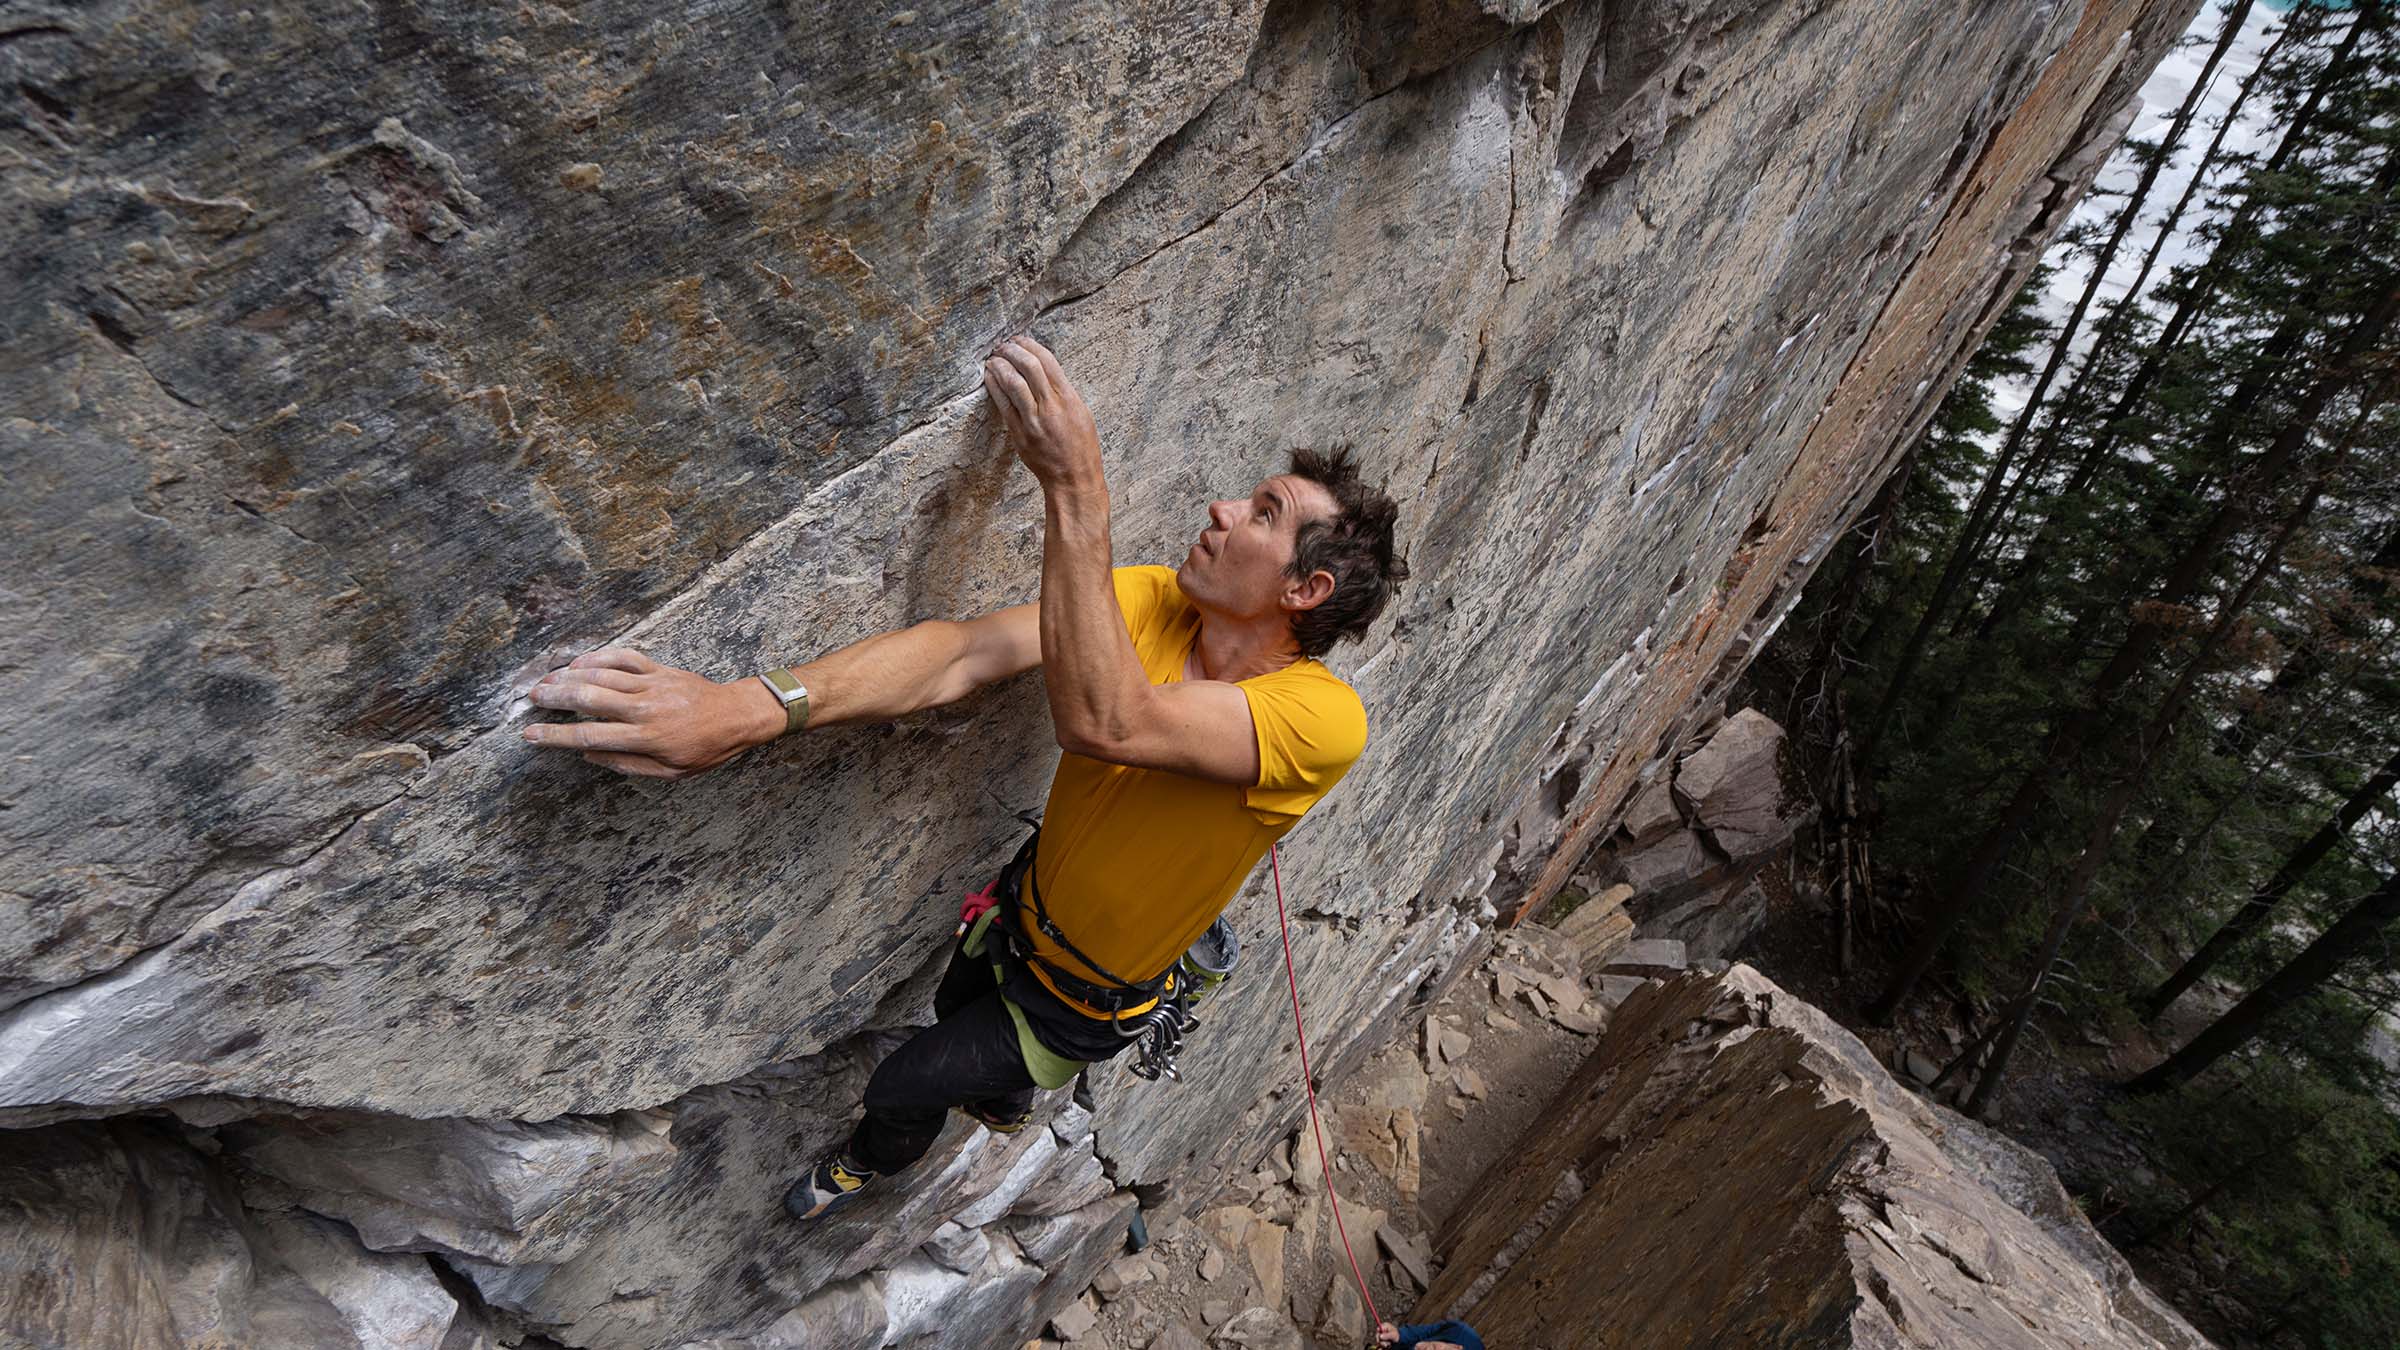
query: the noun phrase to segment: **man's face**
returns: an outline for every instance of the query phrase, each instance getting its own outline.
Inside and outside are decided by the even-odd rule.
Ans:
[[[1287,574],[1295,554],[1298,529],[1307,521],[1332,517],[1339,507],[1325,487],[1311,480],[1287,474],[1266,479],[1245,499],[1222,499],[1208,505],[1208,521],[1178,570],[1179,585],[1196,604],[1243,617],[1257,617],[1280,611],[1289,593],[1302,584]]]

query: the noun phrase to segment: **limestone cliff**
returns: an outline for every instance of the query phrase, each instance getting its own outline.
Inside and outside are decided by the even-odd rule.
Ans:
[[[1,497],[0,1122],[22,1260],[47,1282],[0,1305],[10,1333],[44,1343],[244,1342],[279,1317],[372,1328],[370,1305],[457,1309],[400,1345],[536,1331],[577,1346],[848,1333],[846,1344],[1002,1344],[1076,1291],[1142,1184],[1199,1192],[1291,1124],[1296,1068],[1271,981],[1237,979],[1173,1087],[1098,1074],[1099,1106],[1012,1141],[956,1134],[903,1193],[829,1235],[801,1233],[773,1209],[779,1181],[836,1135],[882,1036],[919,1018],[953,898],[1003,859],[1049,772],[1049,727],[1031,677],[908,726],[804,739],[666,790],[528,753],[516,734],[526,673],[605,640],[727,676],[903,623],[1031,597],[1039,512],[985,416],[974,364],[992,337],[1028,326],[1062,353],[1103,422],[1122,562],[1177,557],[1208,496],[1248,484],[1293,444],[1355,443],[1395,487],[1416,577],[1372,641],[1339,661],[1370,708],[1368,758],[1290,842],[1298,960],[1332,1072],[1374,1044],[1384,1013],[1435,988],[1495,921],[1554,890],[1692,709],[1723,687],[1896,456],[2122,128],[2132,90],[2199,0],[1006,0],[998,4],[301,4],[106,0],[1,13]],[[1256,951],[1270,931],[1255,888],[1233,910]]]

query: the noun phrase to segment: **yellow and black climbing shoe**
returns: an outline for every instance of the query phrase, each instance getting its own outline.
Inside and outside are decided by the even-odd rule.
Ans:
[[[785,1209],[796,1218],[811,1221],[826,1216],[853,1201],[879,1174],[856,1166],[840,1153],[824,1159],[808,1174],[793,1183],[784,1199]]]
[[[1021,1131],[1032,1121],[1033,1105],[1029,1102],[1021,1107],[1005,1107],[997,1112],[981,1104],[970,1103],[954,1107],[958,1112],[979,1123],[995,1134],[1008,1135]]]

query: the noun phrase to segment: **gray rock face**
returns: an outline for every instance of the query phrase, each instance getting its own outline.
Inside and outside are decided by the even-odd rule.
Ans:
[[[1486,1200],[1457,1224],[1446,1265],[1418,1306],[1418,1316],[1467,1316],[1491,1343],[1552,1346],[1757,1344],[1944,1348],[1958,1346],[2202,1350],[2208,1343],[2134,1279],[2124,1260],[2098,1238],[2038,1155],[1902,1088],[1854,1036],[1743,965],[1717,976],[1689,975],[1632,994],[1591,1056],[1523,1137],[1528,1144],[1482,1179]],[[1644,1223],[1654,1213],[1673,1213],[1673,1224]]]
[[[1957,13],[1939,0],[1043,0],[909,10],[811,3],[179,7],[162,0],[102,0],[10,32],[0,70],[28,111],[2,127],[1,474],[0,755],[0,1124],[176,1108],[218,1126],[254,1211],[343,1212],[379,1243],[442,1248],[493,1313],[571,1345],[740,1344],[835,1286],[886,1299],[879,1336],[958,1345],[1076,1295],[1137,1187],[1242,1175],[1301,1109],[1262,880],[1230,912],[1261,957],[1213,1001],[1176,1086],[1098,1070],[1093,1137],[956,1135],[854,1225],[799,1233],[775,1209],[781,1183],[844,1131],[868,1063],[925,1009],[955,900],[1008,856],[1053,762],[1037,675],[900,726],[809,736],[668,789],[528,752],[517,693],[543,665],[608,640],[726,678],[898,625],[1031,598],[1039,506],[984,414],[975,362],[996,335],[1029,327],[1060,351],[1103,423],[1121,562],[1178,557],[1209,497],[1248,485],[1297,444],[1356,443],[1394,488],[1416,580],[1341,668],[1369,706],[1371,749],[1282,860],[1319,1070],[1334,1077],[1374,1048],[1386,1013],[1476,957],[1491,920],[1554,893],[1660,746],[1682,744],[1922,420],[2119,131],[2127,97],[2198,0],[2055,0]],[[916,1249],[1001,1182],[1022,1188],[988,1221],[996,1296]],[[398,1158],[448,1139],[455,1172],[356,1171],[308,1141],[334,1120]],[[214,1279],[149,1237],[44,1258]],[[88,1169],[129,1168],[156,1150],[82,1124]],[[661,1148],[618,1133],[632,1111],[671,1116]]]
[[[227,11],[118,0],[11,42],[3,61],[54,110],[10,135],[19,165],[0,208],[10,238],[6,454],[66,469],[11,497],[6,525],[33,568],[11,599],[52,621],[9,633],[11,670],[55,694],[11,717],[12,751],[74,733],[88,764],[9,817],[9,991],[15,998],[102,972],[179,934],[272,864],[296,860],[506,715],[509,676],[542,650],[619,631],[961,390],[983,343],[1028,315],[1039,276],[1084,216],[1243,69],[1262,0],[1153,5],[1136,17],[1094,0],[996,16],[734,3],[670,17],[641,4],[512,12],[474,4],[433,5],[393,32],[370,7]],[[1034,33],[1073,38],[1073,74],[1061,79]]]
[[[374,1250],[441,1251],[507,1264],[556,1263],[578,1251],[627,1198],[655,1184],[672,1166],[675,1151],[667,1136],[673,1117],[629,1112],[614,1118],[529,1124],[451,1119],[433,1121],[355,1114],[296,1119],[269,1116],[231,1126],[221,1136],[244,1164],[293,1188],[307,1209],[347,1221]]]
[[[148,1124],[117,1123],[94,1126],[70,1125],[0,1134],[0,1195],[8,1198],[10,1221],[0,1228],[0,1343],[100,1347],[300,1345],[385,1350],[440,1350],[460,1309],[422,1257],[368,1253],[339,1225],[304,1214],[245,1210],[226,1181],[185,1145]]]

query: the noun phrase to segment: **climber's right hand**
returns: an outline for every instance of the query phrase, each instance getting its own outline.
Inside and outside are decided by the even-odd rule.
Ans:
[[[752,676],[721,684],[689,671],[666,666],[632,649],[607,648],[582,655],[546,676],[527,696],[537,707],[583,714],[593,721],[527,724],[523,739],[538,747],[579,752],[585,760],[628,775],[680,779],[701,773],[781,734],[789,723],[773,691]]]
[[[1393,1324],[1384,1322],[1378,1324],[1376,1335],[1376,1341],[1379,1346],[1389,1346],[1396,1345],[1399,1339],[1398,1328]]]

